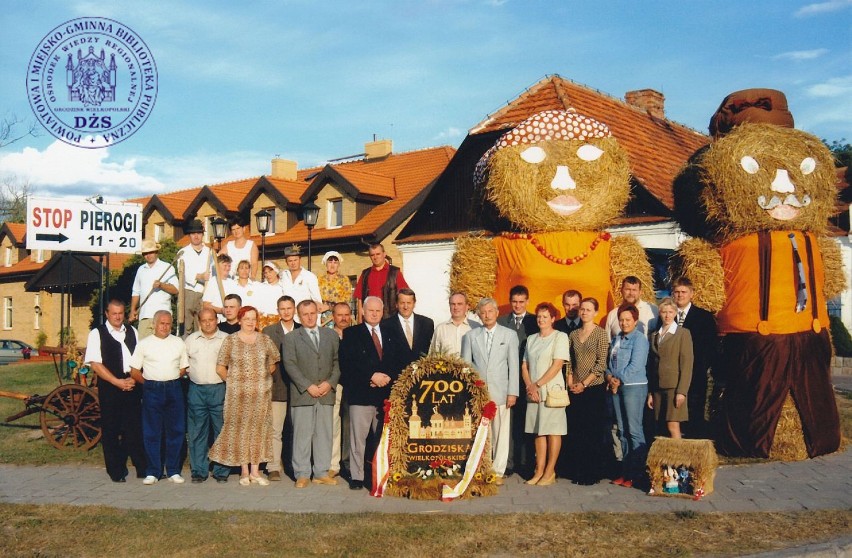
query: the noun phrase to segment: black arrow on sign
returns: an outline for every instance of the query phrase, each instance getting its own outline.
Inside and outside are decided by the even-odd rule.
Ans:
[[[61,243],[70,238],[61,233],[57,234],[42,234],[36,233],[36,240],[41,241],[46,241],[57,242]]]

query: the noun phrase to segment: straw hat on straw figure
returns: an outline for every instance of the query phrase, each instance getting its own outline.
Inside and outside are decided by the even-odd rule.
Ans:
[[[692,278],[698,305],[717,312],[718,329],[723,336],[723,356],[714,368],[714,379],[724,385],[719,405],[718,449],[724,454],[794,460],[835,452],[840,442],[839,418],[830,377],[831,344],[826,302],[846,289],[838,245],[827,236],[828,218],[833,214],[837,195],[832,154],[818,138],[795,129],[783,92],[765,89],[739,91],[726,97],[710,122],[711,143],[694,154],[675,181],[675,212],[681,228],[693,238],[681,244],[674,265],[677,274]]]

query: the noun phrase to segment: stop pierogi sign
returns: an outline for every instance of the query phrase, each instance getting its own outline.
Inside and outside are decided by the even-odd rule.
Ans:
[[[138,253],[141,247],[142,227],[142,208],[141,204],[121,203],[96,203],[89,201],[75,201],[29,197],[27,203],[27,223],[26,246],[28,250],[43,249],[58,251],[69,251],[103,253]]]

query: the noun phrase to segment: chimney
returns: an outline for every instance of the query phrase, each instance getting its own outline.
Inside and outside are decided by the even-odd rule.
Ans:
[[[628,91],[625,95],[625,99],[627,103],[638,108],[646,111],[650,116],[661,119],[665,119],[664,104],[665,98],[663,94],[652,89],[644,89],[640,90]]]
[[[383,158],[389,156],[392,152],[392,140],[388,139],[378,140],[373,139],[375,141],[365,143],[365,159],[370,160]]]
[[[297,163],[298,162],[279,158],[272,158],[271,177],[293,181],[297,180]]]

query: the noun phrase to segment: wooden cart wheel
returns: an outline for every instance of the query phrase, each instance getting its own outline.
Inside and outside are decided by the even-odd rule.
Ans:
[[[88,450],[97,444],[101,437],[100,410],[97,394],[92,390],[81,385],[73,384],[66,384],[58,387],[45,398],[40,417],[41,428],[47,441],[58,449],[71,449]]]

